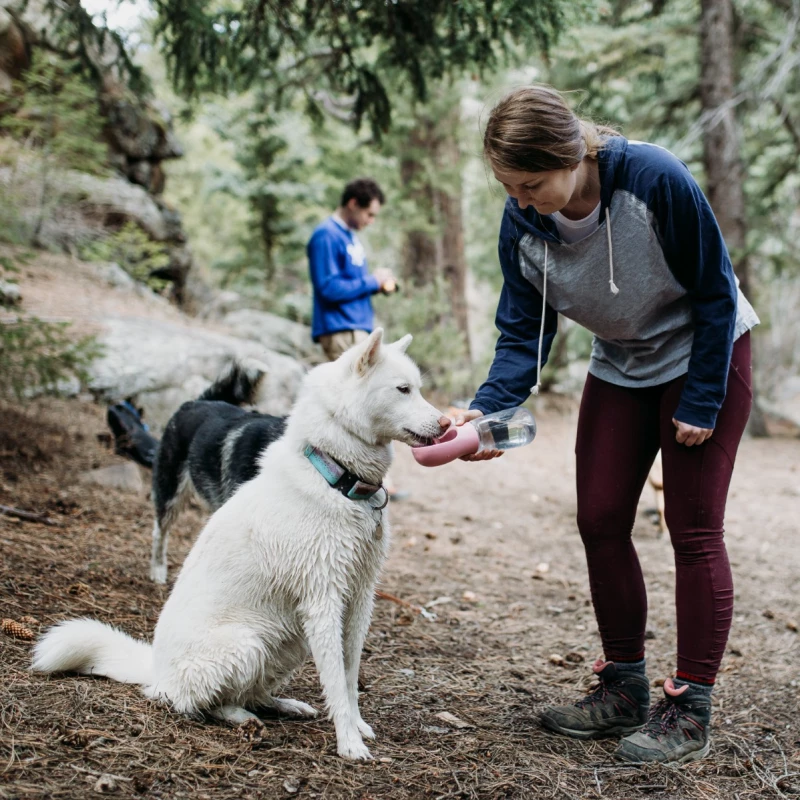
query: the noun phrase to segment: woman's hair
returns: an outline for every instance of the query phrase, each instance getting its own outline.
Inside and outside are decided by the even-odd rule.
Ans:
[[[538,172],[566,168],[579,162],[585,157],[596,158],[607,137],[619,135],[614,129],[578,119],[559,92],[548,86],[534,85],[517,89],[505,96],[491,111],[484,134],[483,147],[485,156],[493,167],[506,171]]]

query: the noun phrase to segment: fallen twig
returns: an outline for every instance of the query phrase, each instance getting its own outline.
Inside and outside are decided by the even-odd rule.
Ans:
[[[16,517],[25,521],[35,522],[56,527],[61,527],[62,523],[52,519],[42,513],[29,512],[9,506],[0,505],[0,514]]]
[[[98,777],[107,777],[117,781],[130,782],[134,779],[109,773],[105,773],[81,767],[71,763],[69,766],[76,771]]]
[[[376,597],[380,599],[388,600],[408,609],[428,620],[432,621],[436,619],[436,615],[423,607],[418,606],[389,593],[379,590],[375,590]]]

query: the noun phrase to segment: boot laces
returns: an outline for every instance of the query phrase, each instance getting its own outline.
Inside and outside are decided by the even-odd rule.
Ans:
[[[656,735],[657,738],[669,733],[677,727],[681,719],[689,719],[685,713],[676,703],[666,699],[663,699],[658,701],[651,711],[649,719],[641,733]]]
[[[575,707],[582,708],[588,705],[592,706],[605,702],[614,689],[619,685],[618,681],[612,682],[608,682],[601,679],[599,684],[585,697],[575,703]]]

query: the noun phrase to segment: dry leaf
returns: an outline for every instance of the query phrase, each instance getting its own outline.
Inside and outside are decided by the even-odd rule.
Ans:
[[[471,728],[475,726],[462,720],[449,712],[445,712],[436,713],[435,717],[448,724],[458,729]]]

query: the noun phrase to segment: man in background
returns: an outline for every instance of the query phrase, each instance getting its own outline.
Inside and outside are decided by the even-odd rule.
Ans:
[[[355,344],[366,339],[375,326],[371,297],[378,292],[392,294],[398,286],[390,269],[379,268],[370,273],[367,268],[366,253],[356,233],[372,224],[379,213],[385,200],[382,190],[373,179],[359,178],[349,182],[343,191],[339,205],[332,215],[315,229],[307,246],[311,281],[313,288],[313,307],[312,338],[320,343],[328,359],[333,361]],[[396,490],[387,476],[387,490],[392,500],[404,499],[409,493]]]
[[[366,338],[373,328],[374,319],[371,296],[379,292],[391,293],[397,286],[390,270],[383,268],[376,269],[372,274],[368,273],[365,250],[356,233],[372,224],[379,213],[384,202],[384,194],[376,182],[368,178],[359,178],[348,183],[343,192],[339,206],[334,213],[315,229],[307,247],[313,292],[313,311],[312,338],[320,343],[329,360],[334,360],[350,347]]]

